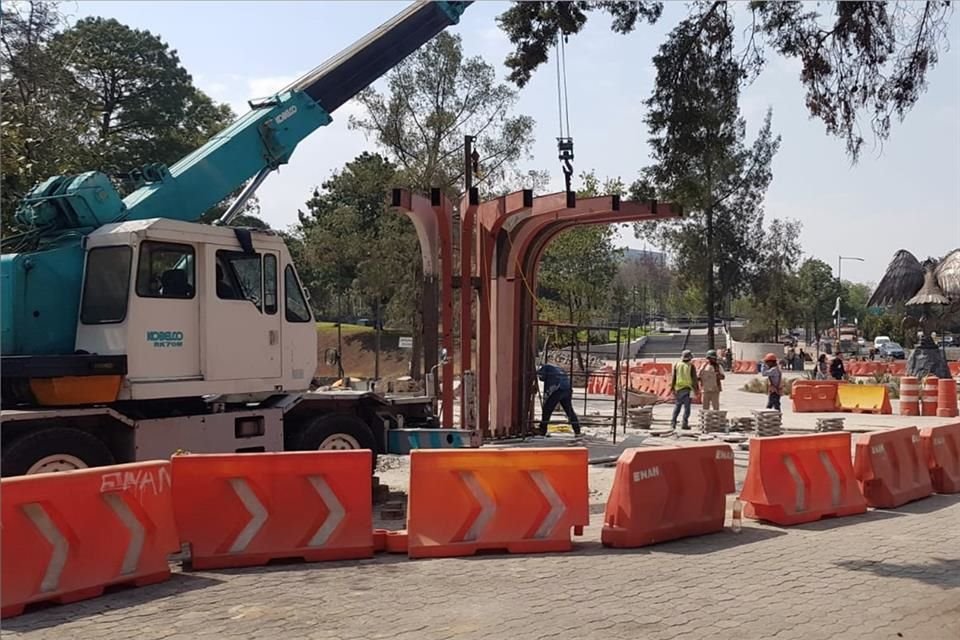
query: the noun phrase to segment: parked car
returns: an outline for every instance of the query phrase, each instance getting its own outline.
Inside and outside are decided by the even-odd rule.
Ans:
[[[895,342],[887,341],[880,345],[879,352],[881,356],[896,359],[905,359],[905,352],[902,346]]]
[[[874,348],[879,350],[882,344],[889,342],[891,342],[891,338],[888,336],[876,336],[874,340]]]

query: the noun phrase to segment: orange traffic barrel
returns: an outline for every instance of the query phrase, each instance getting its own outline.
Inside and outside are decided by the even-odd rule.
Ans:
[[[930,376],[924,377],[921,400],[921,416],[936,416],[939,390],[939,379],[935,376]]]
[[[918,377],[913,376],[902,376],[900,380],[900,415],[909,416],[916,416],[920,415],[920,389]]]
[[[951,378],[938,379],[938,389],[937,412],[937,417],[958,417],[957,381]]]

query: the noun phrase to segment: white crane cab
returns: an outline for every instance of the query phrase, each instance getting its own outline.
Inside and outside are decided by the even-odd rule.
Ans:
[[[127,356],[127,371],[118,400],[132,400],[208,396],[253,400],[276,394],[308,389],[317,365],[316,331],[309,304],[284,241],[273,232],[227,228],[163,219],[151,219],[105,225],[86,238],[86,260],[76,343],[78,352]]]

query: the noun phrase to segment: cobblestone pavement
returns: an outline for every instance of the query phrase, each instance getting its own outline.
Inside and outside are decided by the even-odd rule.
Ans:
[[[548,638],[659,639],[882,639],[956,640],[960,634],[960,496],[935,496],[893,511],[872,511],[865,515],[782,529],[746,522],[741,533],[726,532],[635,550],[606,550],[597,543],[600,505],[594,505],[594,523],[573,553],[549,555],[504,555],[457,559],[408,561],[402,556],[383,555],[363,562],[288,565],[216,572],[179,573],[165,584],[121,591],[95,600],[36,611],[3,622],[3,638],[43,639],[158,640],[163,638],[316,639],[544,639]]]

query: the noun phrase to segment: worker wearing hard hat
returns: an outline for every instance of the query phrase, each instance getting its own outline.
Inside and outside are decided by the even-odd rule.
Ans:
[[[779,366],[777,356],[772,353],[768,353],[764,358],[761,374],[768,379],[768,400],[766,408],[781,411],[781,406],[780,399],[782,394],[783,384],[783,374]]]
[[[696,370],[692,363],[692,351],[684,350],[681,355],[681,361],[674,364],[671,381],[671,389],[674,393],[675,403],[670,427],[675,430],[680,413],[683,408],[682,429],[689,430],[689,419],[691,408],[691,398],[699,386],[699,382]]]
[[[719,398],[722,387],[721,382],[725,377],[718,361],[716,350],[711,349],[706,352],[707,362],[699,372],[700,386],[701,384],[702,408],[705,410],[719,410]]]

